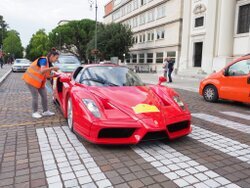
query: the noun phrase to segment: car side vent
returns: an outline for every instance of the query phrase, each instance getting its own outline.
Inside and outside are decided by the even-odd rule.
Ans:
[[[190,121],[182,121],[184,122],[174,123],[176,124],[167,125],[167,127],[168,131],[172,133],[175,132],[180,131],[186,129],[190,127]]]
[[[129,138],[134,133],[135,129],[136,128],[106,128],[102,129],[99,133],[98,138]]]

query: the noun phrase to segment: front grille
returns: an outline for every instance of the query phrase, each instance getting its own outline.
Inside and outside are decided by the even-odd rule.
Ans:
[[[171,133],[183,130],[184,129],[185,129],[189,128],[190,124],[190,121],[182,121],[184,122],[180,122],[173,124],[167,126],[168,131]]]
[[[99,133],[98,138],[128,138],[134,133],[135,129],[133,128],[106,128],[102,129]]]
[[[158,131],[156,132],[149,132],[143,137],[142,141],[156,140],[167,139],[168,137],[166,133],[166,131]]]

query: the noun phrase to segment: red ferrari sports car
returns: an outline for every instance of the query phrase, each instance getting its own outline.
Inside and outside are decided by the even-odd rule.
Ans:
[[[161,86],[161,83],[166,81],[165,77],[160,77],[158,85],[145,85],[136,74],[127,67],[109,64],[97,65],[79,66],[71,76],[65,74],[60,75],[55,83],[53,95],[54,100],[58,103],[68,123],[69,128],[78,135],[93,143],[102,144],[135,144],[141,141],[166,138],[173,139],[187,135],[191,132],[191,116],[187,107],[182,101],[179,95],[172,89],[165,86]]]

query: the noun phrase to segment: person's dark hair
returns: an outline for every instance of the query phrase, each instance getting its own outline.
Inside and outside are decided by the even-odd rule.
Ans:
[[[57,48],[52,48],[48,54],[47,57],[50,58],[52,54],[54,56],[59,55],[59,52],[55,49]]]
[[[47,53],[47,58],[49,62],[49,67],[53,67],[52,63],[50,62],[50,58],[53,54],[53,56],[59,55],[59,52],[55,49],[57,48],[52,48],[48,54]]]

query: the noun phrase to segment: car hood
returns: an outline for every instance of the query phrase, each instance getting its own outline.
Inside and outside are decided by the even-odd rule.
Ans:
[[[162,100],[151,88],[144,86],[140,86],[136,87],[89,87],[90,92],[99,97],[106,100],[111,104],[134,119],[137,120],[141,119],[155,121],[153,120],[161,121],[167,117],[170,118],[177,114],[179,110],[178,107],[168,104],[170,105],[163,104]],[[166,94],[166,97],[171,101],[173,100]],[[172,112],[175,111],[175,113]]]

